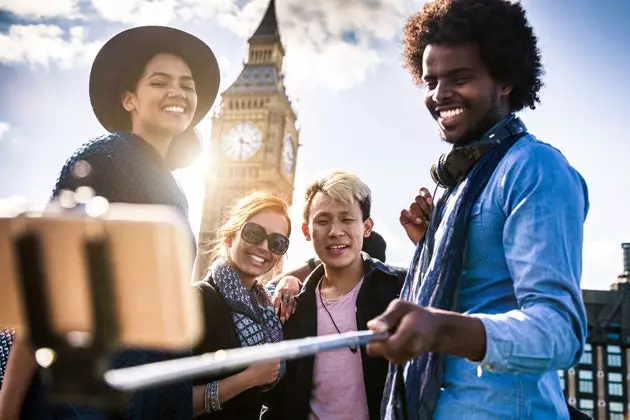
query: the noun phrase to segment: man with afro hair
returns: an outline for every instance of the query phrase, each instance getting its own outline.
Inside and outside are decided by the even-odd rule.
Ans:
[[[584,222],[589,208],[587,184],[559,151],[531,135],[516,113],[538,104],[543,70],[537,40],[520,2],[503,0],[431,0],[409,19],[404,29],[404,61],[415,82],[424,89],[426,107],[435,120],[441,138],[454,147],[430,169],[434,180],[445,191],[436,201],[424,187],[410,208],[402,211],[400,221],[411,241],[417,245],[401,297],[390,305],[385,313],[370,322],[369,329],[391,332],[388,340],[368,345],[369,353],[384,356],[392,362],[383,400],[383,416],[387,419],[570,419],[569,412],[556,371],[574,366],[581,357],[587,333],[587,322],[580,286]]]

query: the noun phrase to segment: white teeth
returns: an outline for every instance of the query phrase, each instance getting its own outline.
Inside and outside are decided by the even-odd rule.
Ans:
[[[168,107],[164,107],[163,109],[165,112],[178,113],[183,114],[185,111],[183,107],[175,106],[166,106]]]
[[[265,261],[265,259],[256,255],[250,254],[249,257],[254,261],[260,263],[264,263]]]
[[[444,119],[449,118],[451,118],[460,114],[465,111],[464,110],[463,108],[455,108],[457,109],[441,110],[439,113],[440,118]]]
[[[348,247],[345,245],[333,245],[331,246],[330,247],[330,248],[335,249],[340,249]]]

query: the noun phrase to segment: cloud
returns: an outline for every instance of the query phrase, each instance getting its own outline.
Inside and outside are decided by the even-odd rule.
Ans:
[[[4,122],[0,121],[0,142],[2,141],[6,134],[10,131],[11,127],[9,123]]]
[[[92,0],[92,5],[100,14],[104,18],[111,21],[119,22],[131,25],[165,25],[172,21],[176,16],[176,10],[180,4],[180,0]]]
[[[422,0],[320,0],[313,2],[298,0],[284,0],[276,3],[281,34],[287,51],[285,64],[286,82],[289,90],[299,95],[305,91],[323,87],[336,92],[362,84],[371,71],[381,64],[385,53],[393,50],[405,19],[419,4]],[[211,19],[244,39],[252,34],[266,10],[269,0],[90,0],[92,8],[105,20],[132,26],[148,24],[200,24]],[[82,30],[74,28],[75,32],[65,33],[58,25],[12,25],[7,34],[0,35],[0,62],[27,62],[43,65],[58,61],[62,67],[68,67],[78,59],[91,59],[102,42],[89,43],[84,39]],[[11,3],[10,10],[18,14],[44,17],[79,13],[77,0],[24,0],[17,6],[18,1],[0,0],[2,5]]]
[[[78,0],[16,0],[0,0],[0,11],[7,11],[21,17],[34,18],[49,18],[60,17],[69,18],[78,17]]]
[[[78,62],[90,63],[93,59],[103,42],[85,42],[83,26],[75,26],[66,31],[56,25],[35,24],[31,25],[12,25],[7,33],[0,35],[0,63],[10,64],[24,62],[45,67],[55,63],[64,68],[69,68]]]
[[[417,4],[417,0],[346,0],[342,2],[335,0],[320,0],[316,2],[306,2],[299,0],[288,0],[276,3],[281,34],[287,51],[285,65],[287,86],[292,90],[302,91],[324,87],[337,92],[363,83],[366,77],[382,60],[384,45],[394,46],[405,19]],[[201,15],[214,13],[218,23],[244,38],[252,34],[259,23],[268,4],[268,0],[253,0],[239,9],[228,0],[224,0],[222,8],[200,0],[185,0],[188,6],[196,9]]]
[[[382,44],[394,44],[406,17],[420,1],[416,0],[322,0],[315,2],[305,2],[301,0],[285,0],[276,4],[281,34],[287,51],[286,66],[286,82],[290,90],[300,92],[321,87],[336,91],[362,84],[369,72],[382,62]],[[200,23],[210,18],[244,39],[251,35],[260,22],[268,4],[268,0],[254,0],[246,2],[231,0],[91,0],[94,7],[105,19],[131,25],[148,24],[171,24],[176,21]]]
[[[232,66],[228,58],[222,55],[217,56],[217,61],[219,66],[221,79],[220,82],[220,86],[219,91],[221,92],[228,88],[232,81],[227,78],[227,75],[232,74]]]
[[[10,124],[6,122],[0,121],[0,144],[8,143],[14,146],[18,144],[18,138],[20,135],[19,131],[15,127]]]

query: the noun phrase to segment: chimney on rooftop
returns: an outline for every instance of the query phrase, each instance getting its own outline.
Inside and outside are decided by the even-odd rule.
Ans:
[[[612,290],[622,290],[628,288],[630,285],[630,243],[622,243],[621,245],[623,253],[623,272],[619,275],[617,280],[611,287]]]
[[[623,266],[624,270],[623,275],[627,275],[626,276],[630,275],[630,243],[622,243],[623,255]]]

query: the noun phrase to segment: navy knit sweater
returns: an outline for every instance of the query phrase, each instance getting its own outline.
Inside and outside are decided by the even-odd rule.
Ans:
[[[104,197],[113,203],[154,204],[174,206],[186,219],[188,215],[188,204],[185,195],[161,156],[152,146],[138,136],[128,133],[115,133],[96,138],[81,146],[67,161],[61,171],[53,192],[53,197],[58,195],[62,189],[75,190],[78,186],[87,185],[93,188],[97,194]],[[85,179],[78,179],[72,175],[73,166],[81,160],[89,163],[91,168],[90,175]]]
[[[104,197],[113,203],[152,204],[167,205],[174,207],[187,220],[188,206],[185,195],[162,158],[154,148],[142,139],[130,133],[114,133],[91,140],[76,151],[66,162],[56,183],[53,193],[53,199],[64,189],[75,190],[78,186],[86,185],[92,187],[96,194]],[[155,388],[135,393],[132,397],[132,406],[122,414],[122,418],[137,420],[162,419],[185,420],[192,419],[192,382],[187,381],[177,384]],[[112,367],[125,367],[170,359],[187,355],[137,349],[122,349],[112,356]],[[61,407],[52,409],[54,419],[67,418],[76,419],[79,411],[79,418],[95,418],[92,410],[75,407]],[[73,175],[73,168],[78,161],[88,162],[91,169],[88,177],[79,179]],[[36,378],[28,395],[38,394],[36,400],[41,400],[43,391],[33,393],[33,388],[40,387]],[[42,412],[38,410],[36,417],[41,418]],[[30,405],[29,401],[25,401],[25,408]],[[60,414],[69,413],[70,417]]]

